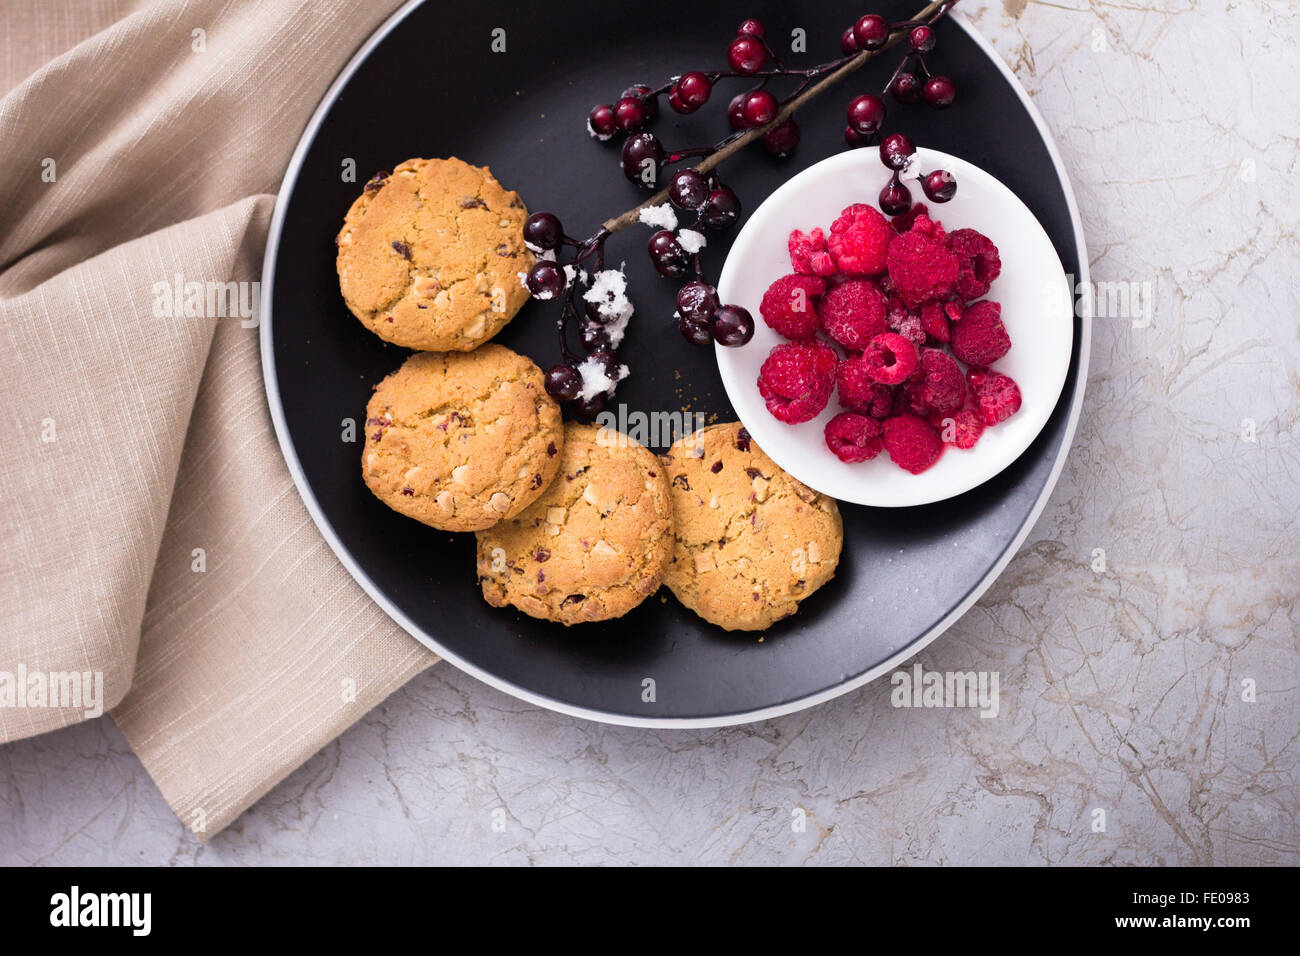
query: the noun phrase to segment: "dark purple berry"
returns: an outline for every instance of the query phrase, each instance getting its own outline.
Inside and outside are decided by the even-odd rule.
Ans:
[[[530,270],[526,279],[526,286],[532,294],[540,299],[547,300],[553,298],[563,291],[566,285],[566,277],[561,267],[551,260],[539,260]]]
[[[677,309],[681,316],[697,322],[707,322],[719,308],[719,299],[715,288],[704,281],[697,280],[686,284],[679,291],[676,298]]]
[[[778,108],[778,102],[772,93],[763,89],[749,91],[745,94],[741,106],[741,117],[747,127],[755,127],[764,125],[770,122],[775,118]]]
[[[800,138],[799,128],[793,119],[789,119],[765,133],[761,138],[763,146],[770,154],[780,157],[788,156],[796,147]]]
[[[744,308],[733,305],[725,305],[718,310],[713,325],[712,336],[717,343],[726,347],[736,347],[746,344],[752,339],[755,329],[755,324],[751,314]]]
[[[883,17],[876,14],[869,14],[860,18],[853,27],[854,36],[859,49],[866,50],[878,50],[888,41],[890,35],[889,22]]]
[[[605,346],[590,352],[588,358],[595,361],[601,365],[606,375],[613,381],[618,381],[618,373],[621,363],[618,353],[612,348]]]
[[[610,345],[609,333],[604,326],[596,322],[587,321],[583,323],[580,332],[580,336],[583,347],[589,351],[596,350]]]
[[[713,84],[703,72],[693,71],[687,73],[680,77],[673,87],[677,99],[686,109],[678,112],[693,112],[705,104],[709,98]]]
[[[735,224],[739,217],[741,210],[740,200],[729,187],[721,186],[710,193],[699,213],[700,220],[706,227],[714,229],[725,229]]]
[[[765,35],[765,30],[762,22],[754,18],[750,18],[742,22],[737,31],[739,35],[756,37],[762,39]]]
[[[674,278],[686,275],[689,270],[689,260],[687,255],[673,233],[668,230],[659,230],[652,235],[648,243],[648,253],[655,268],[662,276]]]
[[[909,159],[915,152],[915,147],[911,139],[906,134],[896,133],[885,137],[879,148],[881,161],[887,167],[894,170],[902,170],[907,164]]]
[[[589,127],[591,132],[601,139],[609,139],[617,130],[613,107],[608,104],[602,104],[593,108],[588,118]]]
[[[712,330],[710,321],[692,319],[682,314],[678,319],[678,326],[680,334],[689,342],[695,345],[702,346],[709,344],[712,339]]]
[[[923,96],[928,105],[936,109],[945,109],[954,102],[956,95],[956,87],[952,80],[945,76],[933,76],[925,84],[923,90]]]
[[[957,183],[952,174],[945,170],[936,170],[923,177],[922,184],[924,193],[931,200],[938,203],[949,202],[953,197],[957,189]]]
[[[916,73],[903,72],[893,79],[890,88],[890,92],[898,102],[909,105],[918,102],[921,96],[922,84]]]
[[[699,208],[707,197],[709,190],[706,177],[695,169],[687,168],[679,171],[671,177],[668,189],[669,200],[677,207],[684,210],[694,210]]]
[[[636,132],[643,128],[648,119],[646,108],[640,99],[631,96],[620,99],[614,107],[614,115],[617,128],[627,132]]]
[[[542,250],[553,250],[559,248],[563,241],[564,236],[561,222],[554,214],[547,212],[539,212],[530,216],[525,223],[523,231],[524,239],[529,245]]]
[[[588,399],[579,399],[575,402],[573,407],[576,414],[579,418],[589,421],[594,419],[607,407],[608,397],[605,393],[599,393]]]
[[[901,215],[910,209],[912,202],[910,193],[906,186],[899,182],[893,181],[886,185],[881,191],[878,202],[881,210],[887,215],[892,216]]]
[[[864,136],[856,131],[853,127],[847,125],[844,135],[845,143],[851,147],[859,147],[869,144],[870,137]]]
[[[936,40],[933,29],[925,24],[914,27],[909,35],[910,48],[913,52],[923,54],[934,50]]]
[[[743,35],[735,38],[731,43],[728,49],[728,60],[733,72],[744,74],[753,74],[760,70],[766,62],[767,56],[767,49],[761,39],[751,36]]]
[[[736,130],[741,130],[747,128],[742,112],[747,92],[741,92],[732,98],[728,106],[728,117],[731,127]]]
[[[619,98],[631,97],[641,100],[645,109],[647,122],[656,118],[658,111],[657,97],[651,95],[653,91],[650,87],[643,84],[636,84],[623,91]]]
[[[886,113],[884,102],[880,97],[870,94],[863,94],[850,101],[847,110],[848,125],[864,136],[870,137],[879,131],[884,121]]]
[[[544,382],[547,393],[557,401],[571,401],[577,398],[581,391],[582,385],[582,379],[580,374],[572,364],[563,363],[553,366],[546,374]]]
[[[623,145],[621,166],[625,175],[629,180],[648,190],[655,190],[658,186],[659,175],[666,155],[659,140],[651,133],[642,132],[630,136]]]
[[[859,50],[855,34],[855,28],[850,25],[843,33],[841,37],[840,44],[843,55],[847,56],[860,51]]]

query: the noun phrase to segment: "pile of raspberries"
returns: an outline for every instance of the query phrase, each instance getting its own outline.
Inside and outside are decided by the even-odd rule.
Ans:
[[[895,464],[916,475],[934,465],[948,444],[969,450],[987,428],[1004,421],[1021,407],[1020,389],[1012,379],[990,367],[1012,347],[996,301],[983,299],[1002,269],[997,246],[972,228],[947,233],[921,203],[891,221],[869,205],[855,204],[843,210],[826,235],[819,227],[806,234],[794,229],[787,243],[794,272],[775,281],[763,296],[760,311],[765,323],[790,341],[775,347],[762,365],[757,385],[770,413],[791,426],[811,420],[826,408],[835,392],[844,411],[827,421],[824,437],[829,448],[844,462],[865,462],[885,450]]]

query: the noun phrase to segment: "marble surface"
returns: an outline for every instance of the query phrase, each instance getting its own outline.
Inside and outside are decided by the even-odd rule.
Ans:
[[[895,709],[883,680],[813,710],[750,726],[708,731],[651,732],[590,724],[527,706],[443,665],[417,679],[302,767],[205,847],[176,820],[112,723],[104,719],[0,748],[0,864],[506,863],[1300,864],[1298,801],[1300,547],[1297,543],[1300,260],[1295,232],[1300,206],[1293,185],[1300,142],[1294,51],[1300,44],[1300,9],[1294,3],[1162,1],[1147,5],[1078,0],[965,0],[961,6],[1014,68],[1055,133],[1078,195],[1096,282],[1134,284],[1153,308],[1097,317],[1084,417],[1063,477],[1031,538],[990,593],[919,659],[931,671],[997,671],[1003,704],[994,720],[967,709]]]

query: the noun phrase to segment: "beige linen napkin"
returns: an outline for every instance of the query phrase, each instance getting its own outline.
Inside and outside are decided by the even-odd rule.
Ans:
[[[161,288],[180,282],[246,282],[258,279],[273,195],[301,131],[333,77],[397,2],[230,2],[86,3],[82,0],[11,0],[0,7],[0,391],[4,406],[0,517],[0,742],[41,733],[109,710],[178,817],[205,840],[336,735],[436,658],[389,621],[334,559],[296,494],[272,433],[262,385],[257,329],[240,319],[163,316]],[[83,685],[57,677],[92,674]]]

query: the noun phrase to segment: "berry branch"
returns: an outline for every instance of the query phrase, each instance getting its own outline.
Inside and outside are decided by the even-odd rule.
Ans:
[[[562,361],[546,373],[546,389],[556,400],[574,402],[579,416],[590,418],[599,413],[629,370],[617,353],[633,310],[622,269],[605,268],[605,242],[614,234],[639,221],[655,229],[647,245],[648,256],[662,277],[690,279],[678,292],[676,317],[680,333],[695,345],[743,346],[755,332],[754,319],[745,308],[720,303],[716,288],[706,280],[699,252],[708,244],[705,232],[730,228],[740,219],[741,201],[720,179],[717,167],[755,141],[770,153],[784,157],[796,148],[801,135],[793,115],[809,101],[844,80],[882,52],[907,40],[910,48],[879,96],[863,94],[849,102],[845,140],[849,146],[868,145],[882,128],[886,114],[883,96],[887,93],[903,104],[923,99],[936,110],[952,104],[957,90],[949,78],[930,74],[924,58],[935,46],[934,26],[958,0],[933,0],[908,20],[894,23],[872,13],[859,18],[841,37],[841,57],[810,68],[787,68],[767,40],[761,22],[744,20],[728,48],[729,71],[690,71],[658,87],[636,85],[626,89],[616,103],[597,105],[588,116],[588,133],[604,143],[620,131],[628,135],[621,148],[621,167],[626,179],[654,194],[642,203],[604,222],[596,233],[583,241],[568,237],[553,212],[536,212],[524,225],[524,239],[539,260],[521,279],[535,299],[561,299],[558,333]],[[674,111],[687,115],[701,109],[720,80],[739,78],[757,82],[731,99],[726,112],[733,132],[713,145],[669,151],[645,127],[656,118],[661,95]],[[894,172],[880,195],[881,209],[896,216],[911,208],[911,196],[900,177],[915,175],[912,140],[895,133],[881,144],[881,160]],[[946,202],[955,193],[956,183],[946,171],[935,171],[921,178],[922,188],[931,201]],[[767,88],[771,80],[797,77],[796,88],[782,101]],[[569,346],[570,320],[577,322],[586,358],[580,358]],[[672,174],[667,186],[660,186],[665,168],[689,159],[695,163]],[[587,287],[578,303],[579,285]]]
[[[754,141],[783,124],[807,103],[865,65],[872,59],[907,39],[912,28],[924,26],[932,39],[931,25],[951,9],[959,0],[935,0],[917,13],[911,21],[892,26],[888,38],[883,45],[854,52],[839,60],[803,71],[773,70],[748,74],[754,76],[803,75],[813,79],[830,69],[830,73],[813,86],[799,89],[769,122],[731,137],[694,167],[702,173],[710,171]],[[637,222],[643,209],[661,204],[669,198],[667,186],[643,203],[603,223],[602,230],[611,235]],[[899,75],[905,75],[905,69],[911,58],[903,59],[885,89],[890,90]],[[747,74],[725,73],[710,75],[733,77]],[[934,48],[932,43],[925,52]]]

